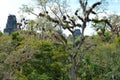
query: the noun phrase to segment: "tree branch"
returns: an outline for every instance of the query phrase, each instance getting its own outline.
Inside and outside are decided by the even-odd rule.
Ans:
[[[81,6],[83,10],[83,14],[86,10],[86,7],[83,1],[81,0],[79,0],[80,6]]]
[[[82,50],[84,51],[89,50],[91,47],[96,46],[98,45],[96,44],[92,44],[88,46],[84,49]]]
[[[93,20],[89,20],[94,22],[97,23],[103,22],[110,26],[111,30],[113,30],[113,28],[111,24],[108,19],[103,19],[99,20],[95,19],[91,19]]]
[[[92,13],[94,8],[99,5],[103,3],[100,2],[97,2],[93,4],[89,10],[87,10],[88,14]]]

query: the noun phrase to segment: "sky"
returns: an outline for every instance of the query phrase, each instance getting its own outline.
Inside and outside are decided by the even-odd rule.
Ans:
[[[7,22],[8,15],[13,14],[17,16],[20,14],[18,14],[19,8],[20,6],[21,8],[22,4],[29,4],[30,3],[29,0],[0,0],[0,30],[3,31],[3,30],[6,26],[6,22]]]
[[[23,5],[21,4],[26,4],[31,5],[32,4],[32,0],[0,0],[0,29],[2,32],[4,28],[5,28],[8,16],[8,15],[12,14],[16,15],[17,19],[19,17],[18,10],[19,12],[19,8]],[[108,11],[108,12],[113,13],[120,14],[120,0],[106,0],[108,3],[106,7],[107,7]],[[79,7],[79,5],[78,0],[71,0],[71,4],[73,7],[73,9],[75,9]],[[86,31],[87,33],[85,34],[94,34],[91,32],[88,33],[89,30],[90,32],[90,28],[87,28]],[[98,1],[96,0],[87,0],[92,4],[94,2]]]

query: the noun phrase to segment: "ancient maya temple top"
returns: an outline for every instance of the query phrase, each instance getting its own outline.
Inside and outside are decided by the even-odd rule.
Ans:
[[[16,16],[14,15],[9,15],[7,20],[6,27],[4,30],[4,33],[7,34],[11,34],[13,32],[17,30],[17,25]]]
[[[75,29],[75,36],[77,37],[81,35],[81,33],[80,29]]]

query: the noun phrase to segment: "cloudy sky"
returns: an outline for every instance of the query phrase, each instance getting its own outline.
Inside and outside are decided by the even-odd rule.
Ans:
[[[0,29],[2,32],[4,28],[5,28],[7,20],[8,15],[10,14],[14,14],[18,17],[19,16],[18,11],[19,11],[19,7],[23,6],[21,5],[23,4],[27,4],[31,5],[32,3],[31,4],[32,0],[0,0]],[[120,14],[120,5],[119,7],[120,3],[120,0],[105,0],[110,4],[107,5],[109,13],[110,12]],[[79,6],[78,1],[79,0],[71,0],[71,5],[75,8]],[[96,0],[90,0],[90,3],[96,2]]]

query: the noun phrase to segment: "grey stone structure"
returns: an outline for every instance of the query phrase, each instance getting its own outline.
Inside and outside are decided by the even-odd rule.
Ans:
[[[75,35],[76,37],[80,36],[81,32],[80,29],[75,29]]]
[[[14,15],[9,15],[7,20],[6,27],[4,30],[4,33],[7,34],[11,34],[13,32],[17,30],[17,25],[16,16]]]

